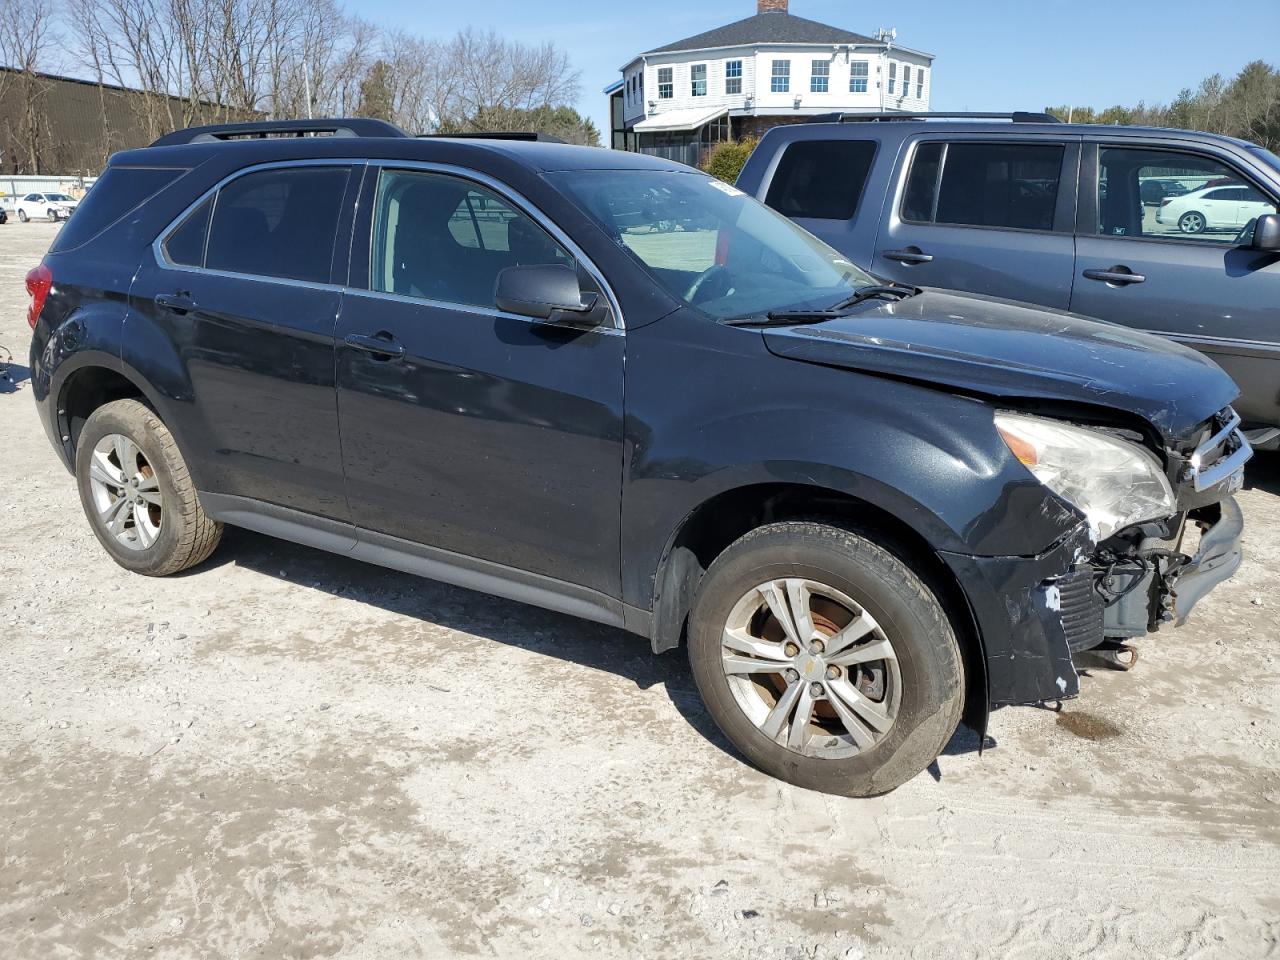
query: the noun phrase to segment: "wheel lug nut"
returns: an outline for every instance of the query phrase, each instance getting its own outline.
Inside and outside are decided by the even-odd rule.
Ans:
[[[827,668],[826,677],[833,680],[839,678],[840,674],[840,667],[832,665]]]
[[[810,693],[812,697],[817,698],[823,694],[823,687],[821,683],[817,682],[813,682],[810,686]]]
[[[795,657],[799,653],[799,649],[795,644],[787,643],[784,649],[787,656]]]
[[[825,649],[823,642],[819,640],[815,640],[810,646],[810,652],[815,655],[823,653]]]
[[[793,669],[788,669],[785,673],[786,679],[790,682],[796,682],[799,678],[799,673]]]

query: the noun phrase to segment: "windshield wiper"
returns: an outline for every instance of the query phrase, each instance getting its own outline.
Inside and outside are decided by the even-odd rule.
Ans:
[[[874,284],[860,288],[844,300],[829,309],[834,310],[842,310],[869,299],[878,298],[890,298],[901,300],[914,296],[922,292],[920,288],[907,285]]]
[[[774,326],[812,324],[845,316],[848,308],[866,300],[877,298],[905,299],[921,292],[920,288],[903,285],[870,285],[861,288],[830,308],[812,309],[775,310],[762,317],[752,316],[727,319],[721,322],[731,326]]]

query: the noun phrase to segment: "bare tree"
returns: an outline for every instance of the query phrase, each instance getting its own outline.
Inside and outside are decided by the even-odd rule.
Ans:
[[[8,97],[18,105],[5,131],[10,150],[16,155],[10,158],[20,172],[40,173],[42,153],[47,138],[44,103],[47,84],[38,74],[56,38],[50,0],[3,0],[0,4],[0,57],[17,72],[6,76],[6,89],[0,89],[0,99]]]

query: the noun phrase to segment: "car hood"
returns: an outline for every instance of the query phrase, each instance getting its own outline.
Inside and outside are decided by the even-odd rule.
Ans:
[[[777,356],[946,387],[997,399],[1046,399],[1106,407],[1140,415],[1169,439],[1180,437],[1234,400],[1239,391],[1233,381],[1208,357],[1166,339],[1061,312],[986,297],[927,291],[899,302],[869,301],[847,316],[817,324],[764,330],[766,347]]]

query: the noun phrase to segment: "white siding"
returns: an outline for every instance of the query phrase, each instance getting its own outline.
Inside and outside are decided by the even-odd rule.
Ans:
[[[880,46],[862,48],[826,45],[755,45],[710,51],[654,54],[628,65],[624,73],[624,115],[631,122],[672,110],[726,106],[731,110],[784,115],[796,111],[795,100],[799,96],[801,114],[849,111],[871,111],[883,109],[923,110],[928,106],[932,76],[932,62],[928,57],[893,48],[887,55]],[[784,93],[772,93],[772,61],[787,60],[791,65],[789,90]],[[742,93],[725,94],[725,64],[731,60],[742,60]],[[814,92],[810,90],[812,61],[822,59],[829,63],[828,92]],[[851,61],[868,61],[867,92],[850,93]],[[707,65],[707,95],[694,98],[691,88],[691,66],[702,63]],[[659,99],[658,70],[663,67],[673,68],[673,98]],[[897,64],[898,88],[891,98],[886,89],[881,100],[881,86],[888,78],[886,63],[891,60]],[[625,94],[632,77],[644,72],[643,96],[628,100]],[[923,98],[915,98],[915,73],[923,66],[927,72]],[[903,64],[910,64],[913,75],[910,89],[904,97],[900,88]]]

